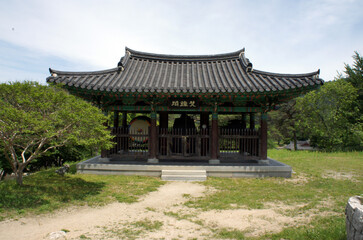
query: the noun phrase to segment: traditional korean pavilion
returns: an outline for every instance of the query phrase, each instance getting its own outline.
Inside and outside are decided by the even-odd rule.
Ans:
[[[283,74],[267,72],[254,69],[252,63],[246,58],[244,49],[235,52],[215,55],[169,55],[140,52],[126,48],[125,55],[118,63],[116,68],[92,72],[70,72],[51,69],[47,82],[62,84],[69,92],[93,103],[109,113],[113,112],[114,125],[109,127],[116,143],[114,148],[102,151],[102,158],[137,159],[144,159],[151,163],[158,163],[162,158],[172,161],[195,160],[205,160],[211,164],[217,164],[227,160],[264,162],[267,158],[267,112],[274,109],[277,105],[317,88],[324,83],[319,77],[319,71],[300,74]],[[219,121],[225,115],[235,115],[237,119],[222,127]],[[126,116],[137,115],[142,115],[128,121]]]

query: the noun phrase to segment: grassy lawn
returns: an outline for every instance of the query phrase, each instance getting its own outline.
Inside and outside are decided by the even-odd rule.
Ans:
[[[296,152],[284,150],[269,150],[269,157],[285,163],[293,167],[294,173],[292,179],[278,178],[244,178],[239,179],[217,178],[210,178],[202,184],[212,189],[211,193],[199,198],[187,198],[186,206],[203,211],[215,210],[244,209],[269,209],[273,204],[280,214],[295,219],[303,219],[298,225],[286,224],[281,232],[273,234],[269,233],[258,237],[249,237],[249,232],[226,228],[213,228],[214,238],[223,239],[346,239],[345,230],[345,218],[344,211],[348,198],[355,195],[363,195],[363,152],[339,153],[305,152]],[[24,178],[24,187],[18,187],[14,181],[0,182],[0,219],[15,218],[22,216],[49,212],[54,210],[72,206],[88,205],[93,206],[103,205],[115,201],[130,203],[135,202],[143,195],[158,188],[164,183],[157,178],[134,176],[107,176],[75,174],[75,165],[70,173],[63,177],[54,173],[55,169],[45,170]],[[162,222],[146,220],[135,222],[130,225],[137,226],[140,232],[161,229]],[[116,231],[113,227],[107,230],[110,235],[116,235],[129,236],[127,226]],[[166,212],[165,215],[174,217],[181,220],[191,218],[194,216],[185,216],[172,212]],[[202,227],[211,228],[203,222],[197,222]]]
[[[11,218],[16,218],[31,214],[38,214],[50,212],[62,208],[85,205],[94,206],[99,206],[116,201],[129,203],[136,202],[139,197],[149,192],[157,190],[163,183],[160,179],[156,178],[137,176],[109,176],[75,174],[75,164],[72,164],[70,172],[63,177],[55,173],[55,169],[50,169],[36,173],[24,178],[24,185],[20,188],[14,180],[4,181],[0,182],[0,220]]]
[[[275,178],[253,179],[232,179],[210,178],[204,184],[217,190],[211,195],[201,198],[188,201],[186,205],[207,210],[222,210],[238,208],[260,209],[269,208],[270,203],[297,206],[287,211],[281,210],[285,214],[292,217],[312,214],[312,220],[304,225],[286,227],[281,233],[262,236],[256,239],[346,239],[345,232],[345,220],[344,209],[349,197],[363,194],[363,152],[339,153],[302,152],[293,152],[285,150],[269,150],[269,157],[285,163],[292,166],[294,173],[292,179]],[[216,230],[216,237],[230,239],[246,239],[245,233],[230,229]]]

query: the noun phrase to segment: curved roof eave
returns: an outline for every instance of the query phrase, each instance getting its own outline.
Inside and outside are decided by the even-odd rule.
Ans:
[[[224,60],[237,59],[245,49],[244,48],[240,50],[233,52],[220,54],[202,55],[180,55],[162,54],[150,53],[133,50],[127,47],[125,47],[125,56],[130,54],[130,57],[135,57],[145,59],[164,61],[220,61]]]
[[[320,73],[320,69],[317,70],[317,71],[306,73],[293,74],[285,73],[278,73],[263,71],[255,69],[254,68],[252,72],[258,74],[271,76],[282,77],[299,77],[316,76],[318,78]]]
[[[60,75],[100,75],[104,74],[113,73],[120,70],[117,67],[115,68],[108,69],[96,71],[84,71],[80,72],[72,71],[63,71],[57,70],[50,68],[49,67],[49,71],[51,75],[55,74]]]
[[[54,70],[49,68],[50,75],[47,79],[47,82],[57,82],[78,88],[83,88],[92,89],[100,91],[111,91],[116,92],[129,91],[147,91],[150,87],[150,92],[163,92],[166,85],[165,79],[172,81],[174,88],[170,89],[173,92],[183,91],[190,92],[251,92],[268,92],[276,90],[284,90],[316,85],[321,85],[325,82],[319,78],[320,70],[314,72],[295,74],[275,73],[258,70],[254,70],[250,61],[245,56],[245,48],[229,53],[210,55],[172,55],[148,53],[133,50],[125,47],[125,55],[121,59],[117,67],[99,71],[75,72]],[[193,89],[186,89],[184,84],[190,85]],[[209,88],[214,85],[213,89]]]

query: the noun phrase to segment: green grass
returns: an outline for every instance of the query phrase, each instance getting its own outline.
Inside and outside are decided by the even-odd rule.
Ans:
[[[23,216],[27,214],[37,214],[50,212],[64,207],[87,205],[93,206],[102,205],[116,201],[130,203],[137,201],[139,197],[149,192],[154,191],[163,183],[160,179],[148,177],[136,176],[110,176],[74,174],[74,166],[72,166],[73,170],[71,174],[67,174],[63,177],[55,173],[55,169],[51,169],[39,172],[24,178],[24,186],[18,186],[14,180],[4,181],[0,182],[0,221],[9,218],[15,218]]]
[[[191,218],[196,216],[193,215],[195,214],[184,214],[179,212],[167,211],[163,213],[165,214],[164,215],[175,218],[176,219],[180,221],[181,220],[187,220],[191,221]]]
[[[233,239],[242,240],[246,239],[243,232],[236,230],[231,230],[224,228],[216,231],[217,232],[215,236],[220,239]]]
[[[243,178],[239,179],[219,178],[208,178],[205,185],[216,190],[200,198],[194,198],[187,194],[182,195],[187,199],[186,206],[200,209],[204,211],[211,210],[220,210],[241,208],[258,209],[268,208],[270,203],[283,204],[293,207],[289,210],[281,210],[281,214],[291,217],[306,215],[312,219],[297,226],[286,226],[281,232],[253,238],[246,236],[248,232],[225,228],[216,228],[211,229],[215,235],[211,238],[227,239],[346,239],[344,209],[349,197],[363,194],[363,152],[337,153],[331,153],[278,150],[269,150],[270,157],[293,167],[294,173],[292,179],[278,178]],[[75,170],[72,165],[72,173],[62,177],[54,173],[54,169],[39,172],[24,178],[24,186],[19,188],[14,181],[0,182],[0,219],[15,218],[20,215],[45,213],[65,207],[85,205],[97,206],[116,201],[131,203],[137,201],[139,197],[158,188],[164,183],[156,178],[133,176],[107,176],[74,174]],[[104,229],[112,236],[123,236],[129,239],[139,238],[148,232],[158,230],[162,227],[162,222],[146,220],[128,223],[122,226],[117,226]],[[194,216],[177,212],[169,211],[163,213],[178,220],[185,220],[192,221]],[[210,228],[201,221],[200,226]],[[148,207],[147,211],[157,211]]]
[[[163,225],[163,223],[159,221],[152,221],[148,219],[144,219],[142,220],[133,222],[125,224],[117,224],[116,226],[112,226],[106,227],[104,229],[107,238],[110,238],[117,237],[117,239],[140,239],[140,236],[149,232],[151,232],[159,230]]]
[[[292,227],[284,229],[282,232],[276,234],[266,235],[261,239],[265,238],[273,240],[287,239],[302,240],[318,240],[322,239],[327,240],[343,240],[347,239],[345,231],[345,221],[344,217],[338,216],[334,216],[330,217],[316,217],[312,223],[304,226],[296,227],[292,228]]]
[[[343,239],[345,235],[344,209],[349,197],[363,194],[363,152],[335,153],[307,152],[303,151],[295,152],[284,150],[270,150],[268,156],[291,166],[295,172],[292,178],[303,179],[299,181],[292,181],[288,179],[280,178],[238,179],[216,178],[209,178],[204,185],[217,189],[214,193],[201,198],[189,200],[186,205],[190,207],[200,208],[204,210],[217,210],[232,209],[236,206],[257,209],[267,208],[266,203],[280,203],[293,206],[300,204],[304,206],[291,211],[285,211],[285,213],[294,216],[314,210],[321,212],[321,216],[316,217],[306,226],[286,228],[282,233],[263,236],[258,239]],[[217,238],[238,239],[245,239],[245,233],[231,229],[219,229],[216,234]],[[336,213],[331,216],[323,217],[326,211]],[[324,200],[329,201],[329,206],[324,206]],[[338,173],[345,173],[342,178]]]

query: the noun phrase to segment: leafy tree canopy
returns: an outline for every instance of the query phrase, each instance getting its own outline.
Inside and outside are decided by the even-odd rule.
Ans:
[[[363,96],[363,58],[355,51],[354,60],[352,66],[345,64],[345,74],[340,74],[336,80],[330,82],[326,82],[322,87],[294,100],[281,105],[279,110],[270,114],[273,127],[272,137],[276,140],[286,140],[295,139],[300,137],[310,139],[312,143],[316,145],[321,149],[333,151],[344,150],[363,150],[363,120],[362,116]],[[296,100],[296,105],[293,104]]]
[[[313,142],[314,142],[321,148],[329,150],[361,150],[362,148],[363,133],[362,128],[362,117],[359,110],[359,105],[357,101],[358,97],[357,89],[353,87],[350,83],[341,79],[332,82],[328,82],[318,90],[310,92],[303,97],[297,100],[297,107],[301,110],[300,125],[309,136]]]
[[[363,57],[357,52],[355,52],[355,55],[353,55],[354,62],[352,66],[345,64],[345,71],[346,76],[344,79],[348,82],[352,84],[352,86],[356,88],[358,92],[358,101],[361,114],[362,114],[363,110]]]
[[[353,55],[354,62],[352,66],[345,64],[345,71],[344,71],[347,76],[346,80],[352,84],[355,88],[362,90],[363,88],[363,57],[360,56],[360,55],[356,50],[355,55]]]
[[[18,184],[22,185],[22,173],[26,166],[34,159],[51,149],[68,144],[75,144],[87,146],[99,145],[101,147],[107,148],[111,147],[110,135],[103,123],[107,120],[100,110],[88,103],[69,94],[65,90],[55,87],[41,85],[35,82],[15,82],[8,84],[0,84],[0,139],[4,148],[5,156],[11,165],[13,171],[17,177]]]

